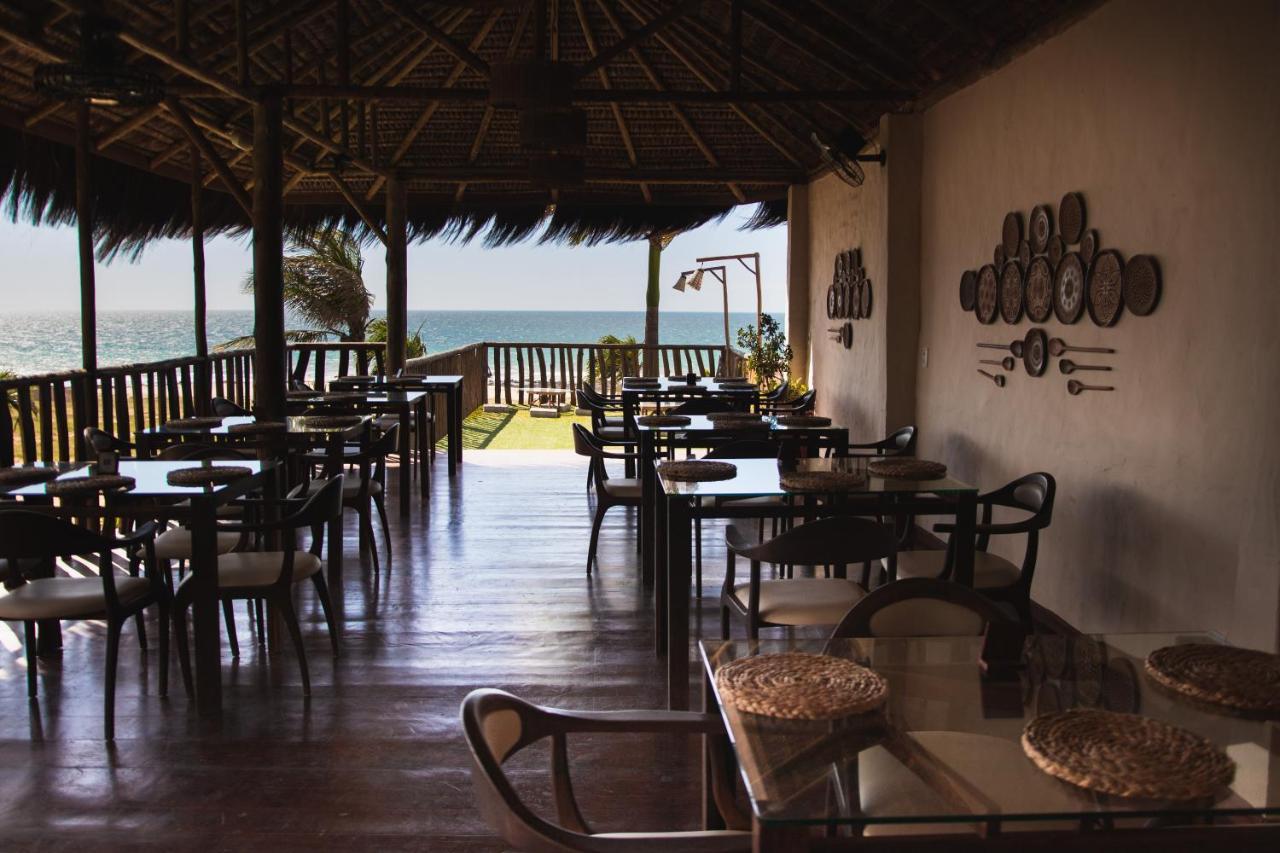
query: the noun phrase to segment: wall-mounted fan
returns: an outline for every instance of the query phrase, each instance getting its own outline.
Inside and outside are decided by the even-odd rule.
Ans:
[[[865,174],[860,164],[866,162],[877,162],[883,166],[886,161],[886,153],[882,150],[876,154],[862,154],[858,153],[867,145],[866,139],[853,127],[849,127],[839,132],[833,141],[828,142],[816,131],[810,136],[823,161],[846,183],[855,187],[859,186],[865,181]]]

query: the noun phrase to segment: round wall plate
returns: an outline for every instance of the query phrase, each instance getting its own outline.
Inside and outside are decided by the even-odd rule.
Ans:
[[[1046,322],[1053,314],[1053,273],[1049,260],[1042,255],[1033,259],[1025,274],[1025,312],[1031,321],[1037,323]]]
[[[999,280],[995,267],[986,264],[978,271],[975,313],[982,324],[992,324],[997,317],[999,300],[998,294]]]
[[[967,270],[962,273],[960,284],[960,303],[963,310],[967,312],[973,311],[976,303],[976,294],[977,276],[975,272],[971,270]]]
[[[1029,235],[1029,240],[1032,250],[1036,253],[1043,253],[1047,248],[1049,240],[1053,233],[1051,213],[1048,207],[1044,205],[1039,205],[1033,209],[1030,222]]]
[[[1083,313],[1085,305],[1085,268],[1080,254],[1069,251],[1058,265],[1054,278],[1053,297],[1053,307],[1054,313],[1059,321],[1068,325],[1076,323]]]
[[[1090,316],[1095,324],[1104,327],[1112,326],[1117,322],[1124,306],[1123,289],[1124,261],[1116,250],[1106,250],[1099,253],[1090,266],[1087,289],[1087,305]]]
[[[1037,327],[1029,330],[1024,338],[1023,355],[1024,366],[1028,374],[1033,377],[1042,376],[1046,371],[1049,357],[1047,336],[1044,329]]]
[[[1000,315],[1005,322],[1011,325],[1015,325],[1020,321],[1023,311],[1023,277],[1021,265],[1017,260],[1008,261],[1001,273],[999,288]]]
[[[1147,316],[1155,310],[1161,295],[1161,280],[1159,267],[1155,258],[1150,255],[1137,255],[1130,258],[1124,267],[1122,292],[1125,309],[1138,316]]]

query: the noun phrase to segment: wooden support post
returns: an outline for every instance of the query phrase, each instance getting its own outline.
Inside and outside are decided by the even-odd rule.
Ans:
[[[249,86],[250,80],[247,11],[245,0],[234,0],[237,80],[241,87]]]
[[[195,353],[200,362],[196,367],[196,407],[198,413],[205,414],[212,396],[206,323],[206,284],[204,246],[203,201],[203,183],[202,160],[198,147],[192,143],[190,152],[191,164],[191,200],[193,279],[193,325],[195,341]]]
[[[405,181],[397,174],[393,172],[386,182],[386,278],[387,300],[387,374],[392,375],[405,365],[406,355],[405,348],[407,333],[407,189]]]
[[[254,106],[253,262],[255,315],[254,331],[255,341],[255,414],[261,418],[279,420],[285,416],[287,370],[284,334],[283,271],[283,151],[281,98],[276,92],[266,91]]]
[[[89,422],[96,425],[95,410],[96,396],[93,392],[97,363],[96,340],[96,295],[91,182],[91,155],[92,149],[89,104],[81,103],[77,108],[76,144],[75,151],[76,202],[80,275],[82,343],[82,362],[84,371],[88,374],[89,400]]]
[[[737,93],[741,88],[742,46],[742,0],[732,0],[730,12],[730,47],[731,51],[730,62],[729,91]]]

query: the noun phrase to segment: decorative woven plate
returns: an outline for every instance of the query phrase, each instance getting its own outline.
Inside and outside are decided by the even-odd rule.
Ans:
[[[121,475],[92,475],[83,477],[77,477],[49,482],[46,486],[47,493],[51,495],[69,495],[94,493],[122,489],[126,490],[134,488],[136,482],[134,478]]]
[[[60,472],[52,468],[30,467],[14,467],[12,468],[0,469],[0,488],[19,488],[24,486],[56,479]]]
[[[1137,255],[1130,258],[1125,265],[1122,286],[1122,295],[1125,309],[1138,316],[1150,315],[1158,303],[1161,293],[1161,281],[1159,268],[1155,258],[1149,255]]]
[[[1037,327],[1029,330],[1024,338],[1023,347],[1023,360],[1025,369],[1030,376],[1038,377],[1043,375],[1047,367],[1049,357],[1047,335],[1043,329]]]
[[[1025,310],[1028,317],[1032,322],[1041,323],[1046,322],[1053,314],[1053,276],[1050,261],[1041,255],[1033,259],[1027,270],[1025,278]]]
[[[837,281],[833,286],[834,294],[835,310],[834,319],[842,318],[846,309],[845,294],[845,290],[842,281]]]
[[[1023,239],[1023,221],[1021,213],[1016,211],[1010,211],[1004,218],[1002,228],[1002,240],[1001,244],[1006,260],[1015,257],[1020,243]]]
[[[733,463],[711,460],[680,460],[661,463],[658,467],[659,473],[672,480],[692,482],[707,481],[718,481],[732,479],[736,474],[737,468]]]
[[[721,412],[713,412],[706,415],[707,419],[713,422],[732,421],[761,421],[761,416],[755,413],[738,411],[725,411]]]
[[[360,416],[350,415],[336,415],[332,416],[306,416],[299,419],[301,426],[305,429],[315,430],[338,429],[348,429],[360,425],[363,420]]]
[[[1068,325],[1076,323],[1083,313],[1085,302],[1085,281],[1084,266],[1080,253],[1068,252],[1057,267],[1054,279],[1053,296],[1053,308],[1058,321]]]
[[[880,477],[917,480],[925,480],[938,479],[945,477],[947,469],[944,464],[927,460],[905,457],[872,460],[868,465],[868,471]]]
[[[780,474],[780,484],[784,490],[795,492],[808,492],[831,493],[861,489],[867,484],[868,478],[864,473],[855,471],[785,471]]]
[[[1036,765],[1050,775],[1089,790],[1113,795],[1185,802],[1215,797],[1234,777],[1235,764],[1221,749],[1195,733],[1148,717],[1091,709],[1077,709],[1038,717],[1027,724],[1022,736],[1023,750]]]
[[[1037,254],[1046,251],[1049,240],[1053,233],[1051,213],[1049,208],[1043,204],[1034,208],[1031,215],[1028,239],[1032,250]]]
[[[623,386],[655,386],[660,384],[660,380],[656,378],[644,378],[632,377],[623,379]]]
[[[993,264],[998,269],[1002,268],[1007,259],[1006,253],[1002,244],[997,244],[993,252]]]
[[[848,281],[845,286],[846,317],[850,319],[858,319],[860,316],[860,301],[859,284],[852,281]]]
[[[318,399],[328,402],[356,402],[363,401],[368,397],[368,393],[349,391],[331,392],[320,395]]]
[[[831,425],[832,419],[828,417],[812,415],[781,415],[776,418],[777,423],[782,426],[805,427],[822,427]]]
[[[835,286],[834,283],[829,286],[827,293],[827,315],[829,319],[834,319],[836,315],[835,316],[836,303]]]
[[[691,417],[684,415],[650,415],[637,417],[637,423],[646,426],[679,426],[691,424]]]
[[[990,324],[994,322],[998,311],[998,302],[999,278],[994,267],[987,265],[978,270],[975,311],[980,322],[984,324]]]
[[[169,485],[180,486],[207,486],[224,484],[249,476],[253,473],[250,468],[241,466],[199,466],[172,470],[166,474],[166,480]]]
[[[1083,234],[1085,222],[1085,211],[1083,199],[1079,192],[1067,192],[1062,198],[1059,205],[1058,220],[1058,227],[1064,241],[1068,243],[1074,244],[1080,241]]]
[[[971,270],[967,270],[962,273],[960,284],[960,303],[963,311],[970,312],[974,310],[976,302],[977,274]]]
[[[834,262],[834,275],[837,280],[843,279],[847,272],[847,254],[843,251],[836,254]]]
[[[1051,267],[1055,269],[1067,251],[1065,242],[1060,236],[1054,235],[1050,239],[1046,254]]]
[[[1030,244],[1025,240],[1020,243],[1017,255],[1017,259],[1022,268],[1025,269],[1030,265],[1032,254]]]
[[[861,317],[865,319],[871,317],[872,301],[872,285],[870,280],[864,279],[861,283],[860,290]]]
[[[1097,253],[1100,244],[1098,233],[1095,229],[1088,229],[1082,237],[1080,243],[1080,254],[1081,258],[1086,264],[1091,262]]]
[[[1191,698],[1239,711],[1264,715],[1271,719],[1280,719],[1280,655],[1253,650],[1213,644],[1187,644],[1165,647],[1154,651],[1146,658],[1145,669],[1154,680],[1166,687]]]
[[[222,424],[222,418],[216,417],[188,417],[190,418],[177,419],[166,422],[163,426],[165,430],[174,432],[189,431],[202,431],[218,427]]]
[[[716,672],[716,684],[722,701],[741,712],[784,719],[831,720],[864,713],[881,707],[888,697],[888,684],[882,676],[847,659],[803,653],[785,653],[757,656],[734,661],[723,666]]]
[[[1011,325],[1017,324],[1022,317],[1023,309],[1023,282],[1022,269],[1018,261],[1014,260],[1007,263],[1001,273],[999,289],[1000,315],[1005,322]]]
[[[1087,306],[1091,318],[1096,325],[1106,327],[1114,325],[1118,319],[1123,308],[1123,282],[1124,265],[1120,256],[1115,250],[1107,250],[1098,253],[1090,267],[1087,289]]]
[[[254,421],[256,422],[235,424],[228,427],[226,431],[230,434],[246,435],[284,432],[287,428],[287,423],[276,421]]]

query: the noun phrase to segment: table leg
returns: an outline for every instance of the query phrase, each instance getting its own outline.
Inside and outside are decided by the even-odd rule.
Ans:
[[[415,460],[416,468],[419,478],[420,495],[424,500],[429,496],[430,482],[430,467],[428,453],[429,449],[427,439],[428,431],[428,408],[427,401],[430,395],[422,395],[417,404],[415,439],[416,443]]]
[[[753,816],[752,823],[753,853],[800,853],[809,849],[809,827],[804,825],[765,823]]]
[[[689,706],[689,638],[692,524],[689,501],[679,496],[666,499],[667,579],[667,629],[668,709],[687,710]]]
[[[410,434],[412,415],[412,408],[408,403],[400,407],[399,418],[398,453],[400,458],[399,467],[399,490],[400,512],[402,517],[408,517],[410,513],[410,504],[412,489],[411,452],[411,438]]]
[[[634,419],[637,413],[636,396],[627,393],[624,389],[622,394],[623,410],[624,438],[629,438],[635,422]],[[628,478],[633,478],[637,476],[635,470],[633,461],[627,459],[624,464],[624,475]]]
[[[656,500],[656,475],[653,463],[655,457],[654,442],[654,434],[646,429],[639,434],[640,475],[641,485],[641,505],[638,535],[641,540],[641,571],[643,583],[647,586],[654,582],[655,546],[653,537]]]
[[[449,441],[449,472],[451,477],[456,475],[457,469],[462,464],[462,438],[463,432],[462,393],[459,385],[451,391],[449,399],[449,418],[453,433]]]
[[[221,709],[220,611],[218,597],[215,516],[215,508],[212,498],[194,497],[190,501],[192,506],[191,525],[192,551],[191,566],[193,594],[191,607],[194,641],[195,685],[197,708],[200,715],[217,716]]]
[[[725,829],[725,821],[715,801],[714,792],[714,780],[716,758],[711,749],[711,735],[703,735],[702,740],[702,780],[703,790],[702,813],[702,829],[707,830]],[[710,679],[710,675],[704,670],[702,682],[703,714],[719,716],[719,708]]]
[[[977,493],[961,494],[957,501],[955,530],[952,537],[956,543],[953,574],[956,582],[972,587],[974,582],[975,538]]]
[[[653,542],[654,564],[654,573],[653,578],[654,592],[655,644],[657,653],[660,657],[669,653],[667,629],[668,609],[668,602],[671,592],[667,570],[668,524],[665,492],[655,478],[655,482],[651,534],[647,537]]]

